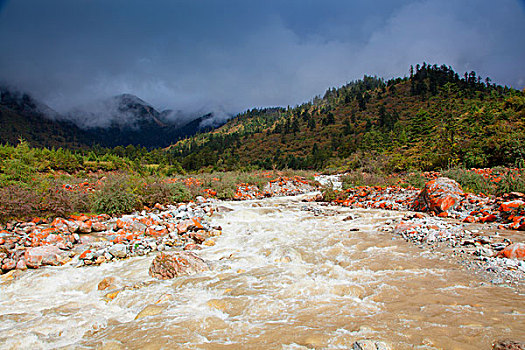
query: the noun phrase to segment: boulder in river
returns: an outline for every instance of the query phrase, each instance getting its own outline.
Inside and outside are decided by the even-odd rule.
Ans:
[[[425,211],[433,211],[437,213],[445,212],[450,209],[454,209],[461,199],[463,192],[459,184],[454,180],[444,177],[440,177],[426,183],[426,185],[416,198],[412,205],[414,209]]]
[[[382,341],[378,341],[366,339],[365,340],[361,340],[357,341],[352,344],[352,350],[392,350],[392,347],[388,344]]]
[[[183,275],[190,275],[209,270],[209,268],[205,261],[193,253],[186,251],[175,251],[177,252],[163,253],[159,253],[152,262],[149,271],[149,273],[152,277],[160,279],[171,279]]]

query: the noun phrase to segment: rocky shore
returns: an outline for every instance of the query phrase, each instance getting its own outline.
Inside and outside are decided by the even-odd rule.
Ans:
[[[448,254],[457,258],[471,269],[480,272],[493,283],[519,285],[525,283],[525,246],[523,235],[517,232],[525,231],[525,194],[516,192],[509,193],[499,197],[493,197],[464,193],[458,183],[448,178],[438,177],[428,182],[423,189],[395,187],[357,187],[343,191],[333,203],[352,208],[365,208],[407,211],[412,212],[398,222],[392,222],[383,229],[392,233],[425,249],[439,249],[446,250]]]
[[[463,192],[455,181],[445,178],[435,178],[427,183],[423,189],[395,187],[357,187],[340,192],[333,204],[354,208],[364,208],[407,211],[411,213],[398,222],[392,222],[382,229],[426,249],[447,249],[447,254],[458,258],[470,268],[485,273],[493,283],[518,285],[525,280],[525,244],[521,235],[512,232],[525,230],[525,194],[513,192],[500,197],[479,196]],[[117,217],[105,215],[80,215],[54,219],[51,223],[39,218],[29,222],[12,222],[0,228],[0,265],[3,280],[12,279],[18,272],[31,268],[69,264],[76,266],[95,265],[110,261],[170,250],[192,250],[215,244],[215,237],[221,235],[221,227],[212,227],[207,221],[217,207],[215,198],[198,197],[195,202],[166,205],[157,204],[154,208]],[[261,191],[255,186],[240,184],[235,195],[235,200],[248,200],[274,196],[295,195],[313,191],[317,189],[302,177],[280,177],[268,182]]]
[[[10,222],[0,228],[0,269],[2,281],[7,281],[22,271],[47,266],[56,266],[71,264],[75,266],[98,265],[106,262],[170,250],[194,250],[215,244],[214,237],[221,235],[221,227],[213,227],[207,222],[216,208],[217,200],[212,197],[207,198],[200,196],[193,202],[170,205],[157,204],[153,207],[132,214],[113,217],[105,214],[97,215],[75,215],[65,218],[58,217],[50,222],[44,219],[35,219],[29,222]],[[235,196],[235,200],[248,200],[276,196],[295,195],[316,190],[313,186],[303,178],[297,176],[292,178],[282,177],[269,181],[261,191],[255,186],[240,183]]]

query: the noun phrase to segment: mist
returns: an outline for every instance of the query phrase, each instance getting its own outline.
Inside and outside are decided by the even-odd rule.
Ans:
[[[482,77],[490,76],[493,82],[521,89],[525,86],[525,10],[522,2],[516,0],[414,1],[405,0],[359,1],[320,1],[307,0],[252,2],[245,1],[91,0],[17,0],[0,3],[0,40],[2,47],[0,58],[0,81],[29,92],[59,112],[66,114],[80,106],[100,106],[99,101],[124,93],[134,94],[160,111],[172,109],[171,119],[192,118],[210,112],[223,119],[249,108],[294,105],[304,102],[332,87],[360,78],[365,74],[387,78],[407,75],[410,65],[424,62],[450,65],[459,73],[473,70]],[[111,113],[100,113],[93,123],[103,125]]]

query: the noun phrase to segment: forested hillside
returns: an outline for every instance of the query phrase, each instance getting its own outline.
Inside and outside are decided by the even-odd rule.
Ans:
[[[525,154],[525,92],[492,84],[490,78],[483,79],[472,72],[460,76],[449,67],[423,64],[410,68],[409,77],[387,80],[368,76],[340,87],[328,89],[325,94],[293,108],[253,109],[240,114],[219,129],[183,140],[172,146],[168,150],[189,171],[211,166],[218,170],[249,166],[268,168],[322,168],[327,166],[348,169],[357,168],[373,158],[387,171],[400,171],[412,169],[428,170],[452,166],[483,167],[502,165],[522,165]]]

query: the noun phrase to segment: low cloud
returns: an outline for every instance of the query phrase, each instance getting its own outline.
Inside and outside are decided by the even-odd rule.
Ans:
[[[459,72],[474,70],[484,77],[489,76],[496,82],[522,89],[525,85],[525,36],[525,11],[518,0],[488,1],[416,0],[351,1],[328,1],[298,0],[285,2],[270,1],[258,4],[242,1],[153,1],[96,0],[71,2],[67,0],[12,0],[0,10],[0,37],[3,47],[0,57],[0,80],[29,91],[60,112],[122,93],[130,93],[138,96],[160,110],[173,109],[175,118],[213,111],[222,118],[252,107],[295,105],[323,93],[326,88],[340,85],[370,73],[388,78],[407,74],[409,65],[424,62],[452,65]]]

